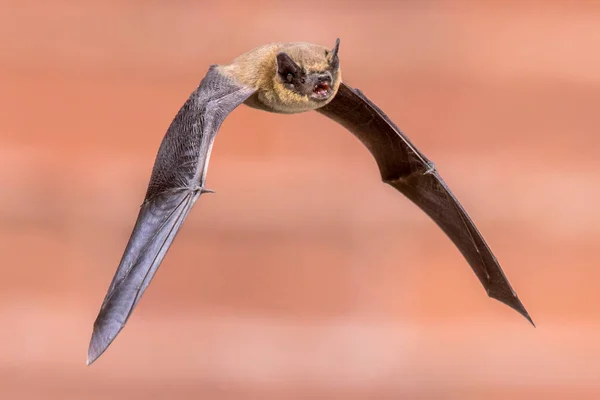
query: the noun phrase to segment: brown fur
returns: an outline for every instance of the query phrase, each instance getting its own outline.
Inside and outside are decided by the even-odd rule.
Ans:
[[[339,87],[341,80],[341,68],[334,72],[332,86],[333,94],[325,101],[318,102],[308,97],[292,91],[283,86],[277,75],[277,54],[282,51],[288,54],[297,64],[308,72],[318,72],[327,69],[329,65],[331,50],[323,46],[307,43],[296,42],[298,43],[272,43],[254,49],[235,58],[231,64],[219,66],[221,72],[230,76],[245,85],[257,89],[257,93],[245,102],[248,106],[272,112],[283,113],[297,113],[315,109],[323,106],[333,99]]]

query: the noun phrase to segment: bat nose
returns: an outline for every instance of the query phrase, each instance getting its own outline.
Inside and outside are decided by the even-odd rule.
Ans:
[[[326,83],[330,84],[332,80],[331,77],[332,76],[328,73],[324,73],[317,76],[317,82],[320,83]]]

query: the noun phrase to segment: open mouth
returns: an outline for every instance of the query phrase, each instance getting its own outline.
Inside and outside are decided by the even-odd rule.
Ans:
[[[314,96],[318,98],[324,98],[328,96],[330,92],[330,86],[328,82],[321,82],[314,86],[313,92]]]

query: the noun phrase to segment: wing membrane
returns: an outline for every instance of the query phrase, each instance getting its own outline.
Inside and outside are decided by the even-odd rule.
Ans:
[[[226,116],[255,92],[221,73],[216,66],[212,66],[203,80],[179,111],[169,127],[159,149],[146,195],[133,231],[95,322],[88,354],[88,365],[97,359],[107,348],[123,328],[150,283],[190,210],[200,195],[208,190],[204,189],[207,166],[215,135]]]
[[[437,171],[433,163],[422,154],[386,115],[361,92],[342,83],[336,96],[331,102],[317,111],[339,123],[355,135],[369,150],[377,162],[383,181],[389,184],[402,193],[425,212],[446,234],[461,252],[479,279],[489,296],[513,308],[534,324],[528,313],[511,286],[492,252],[473,222]]]

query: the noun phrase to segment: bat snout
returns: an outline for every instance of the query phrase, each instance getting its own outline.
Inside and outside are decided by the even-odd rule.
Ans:
[[[313,97],[319,99],[325,99],[329,97],[331,93],[331,88],[332,78],[329,73],[321,73],[313,77]]]
[[[316,76],[316,80],[317,84],[321,84],[321,83],[330,85],[332,81],[332,78],[330,74],[328,73],[323,73],[325,74],[320,74]]]

